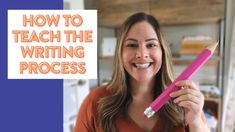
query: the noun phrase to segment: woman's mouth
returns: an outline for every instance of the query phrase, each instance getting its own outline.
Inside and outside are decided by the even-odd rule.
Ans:
[[[133,66],[140,69],[141,68],[149,68],[153,63],[154,62],[150,62],[148,63],[141,63],[143,64],[137,63],[133,63]]]

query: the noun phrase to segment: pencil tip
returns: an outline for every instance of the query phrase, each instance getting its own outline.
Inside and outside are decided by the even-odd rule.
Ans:
[[[211,44],[208,46],[207,45],[207,49],[208,49],[213,53],[215,50],[219,42],[220,41],[215,42],[217,43]]]

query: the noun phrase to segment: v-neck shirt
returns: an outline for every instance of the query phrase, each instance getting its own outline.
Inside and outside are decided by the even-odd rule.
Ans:
[[[102,132],[102,129],[100,128],[97,116],[97,113],[98,101],[102,98],[110,95],[108,91],[106,86],[101,86],[103,87],[96,88],[90,92],[88,96],[86,97],[81,106],[78,113],[77,118],[74,129],[74,132]],[[135,121],[130,118],[127,119],[120,116],[118,116],[114,122],[116,127],[118,130],[118,132],[144,132],[135,122]],[[158,120],[150,132],[167,132],[163,129],[165,129],[165,125],[164,121]],[[182,127],[177,127],[179,128],[174,128],[169,132],[184,132],[186,128]]]

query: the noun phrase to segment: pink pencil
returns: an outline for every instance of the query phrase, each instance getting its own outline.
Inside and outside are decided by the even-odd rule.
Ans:
[[[153,116],[155,112],[156,112],[171,98],[169,95],[170,93],[179,89],[175,84],[177,82],[181,80],[183,80],[190,79],[202,66],[212,55],[218,44],[218,41],[217,43],[209,46],[203,50],[201,54],[199,54],[195,60],[177,77],[172,84],[168,86],[164,92],[153,101],[149,107],[145,109],[144,114],[147,118],[149,118]]]

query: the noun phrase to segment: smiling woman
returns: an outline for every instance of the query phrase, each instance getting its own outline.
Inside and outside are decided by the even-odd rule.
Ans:
[[[87,96],[80,109],[74,131],[75,132],[83,131],[84,132],[118,132],[168,132],[182,132],[190,130],[195,132],[208,131],[207,127],[202,118],[201,118],[204,99],[197,85],[192,81],[186,80],[180,81],[178,86],[180,87],[184,86],[184,89],[180,89],[177,93],[173,93],[174,97],[169,100],[152,118],[145,120],[142,114],[147,106],[164,91],[166,87],[172,83],[173,78],[173,74],[171,58],[171,54],[168,45],[165,41],[162,34],[157,20],[153,16],[142,13],[138,13],[131,16],[123,23],[117,43],[114,60],[114,69],[112,79],[108,84],[94,90]],[[191,108],[192,105],[197,107]]]
[[[122,49],[122,57],[123,65],[125,69],[136,81],[140,81],[153,80],[153,79],[155,75],[160,69],[162,62],[162,51],[160,43],[159,43],[157,35],[151,25],[147,22],[143,21],[143,22],[136,23],[129,31],[124,42]]]

